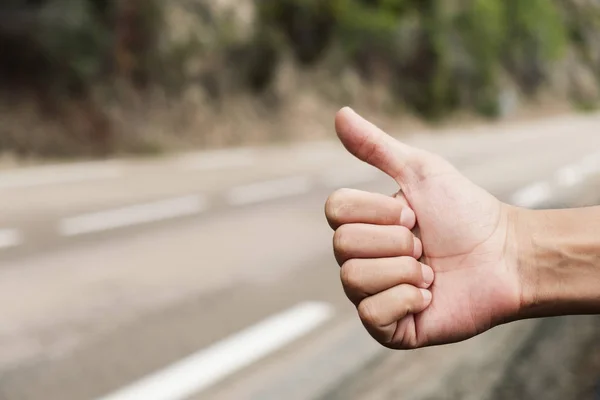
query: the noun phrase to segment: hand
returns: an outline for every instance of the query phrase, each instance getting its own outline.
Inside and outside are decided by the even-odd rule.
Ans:
[[[341,141],[349,152],[395,179],[402,191],[392,197],[345,189],[335,193],[327,200],[326,213],[329,223],[336,231],[334,237],[334,252],[339,263],[345,292],[357,307],[360,318],[370,334],[384,346],[396,349],[407,349],[462,341],[518,316],[521,305],[521,290],[515,246],[515,223],[519,210],[501,202],[458,172],[453,166],[437,155],[400,143],[346,107],[336,115],[336,130]]]

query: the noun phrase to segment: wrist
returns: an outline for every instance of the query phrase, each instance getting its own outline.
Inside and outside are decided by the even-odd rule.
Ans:
[[[518,315],[518,319],[529,318],[535,317],[536,313],[540,312],[542,307],[545,307],[553,301],[545,289],[546,283],[540,280],[546,280],[544,276],[543,268],[540,264],[544,258],[539,241],[540,234],[543,234],[543,220],[545,216],[537,210],[532,210],[520,208],[516,208],[514,229],[515,237],[514,253],[513,257],[516,266],[520,290],[520,305]]]
[[[532,261],[535,257],[533,254],[534,247],[531,241],[531,232],[533,231],[535,218],[531,211],[526,209],[504,204],[508,218],[507,233],[504,251],[505,263],[509,271],[512,271],[515,286],[514,291],[516,296],[515,301],[515,307],[512,311],[502,322],[508,322],[523,319],[530,309],[535,307],[537,300],[536,271],[532,266],[536,264]]]
[[[600,313],[600,235],[595,231],[599,225],[600,210],[587,209],[559,210],[534,210],[518,209],[515,213],[515,242],[516,262],[520,285],[521,303],[518,318],[529,318],[575,314]]]

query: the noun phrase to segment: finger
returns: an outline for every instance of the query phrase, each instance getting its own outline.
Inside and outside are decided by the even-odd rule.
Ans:
[[[363,299],[402,284],[409,284],[416,287],[428,289],[434,281],[434,272],[430,267],[419,262],[414,257],[397,257],[395,258],[365,259],[352,259],[345,262],[342,266],[340,272],[341,279],[344,291],[349,299],[357,306]]]
[[[413,237],[414,243],[414,252],[412,256],[416,259],[420,261],[423,256],[423,245],[421,239],[414,234],[414,232],[413,231],[414,239]]]
[[[340,227],[335,231],[333,242],[335,256],[340,266],[347,260],[355,258],[382,258],[404,256],[412,256],[416,258],[420,257],[419,253],[419,248],[415,248],[415,238],[411,231],[405,227],[392,225],[388,226],[384,226],[364,224],[347,224]]]
[[[416,217],[415,213],[415,224],[410,228],[415,236],[415,257],[419,260],[423,257],[423,248],[420,231]],[[407,199],[402,191],[399,191],[391,197],[395,199],[400,202],[406,207],[412,209],[409,204]]]
[[[425,289],[421,289],[407,284],[399,285],[370,297],[364,299],[358,306],[358,314],[364,326],[375,339],[383,344],[389,344],[394,337],[399,321],[406,316],[410,314],[418,314],[427,308],[431,302],[432,296],[431,292]]]
[[[414,212],[408,205],[405,199],[397,199],[381,194],[368,192],[352,189],[342,189],[333,193],[328,199],[326,203],[325,210],[327,219],[331,227],[335,229],[344,224],[361,223],[379,225],[400,225],[412,230],[416,223],[416,217]]]
[[[406,159],[414,150],[414,149],[396,140],[371,123],[360,116],[349,107],[345,107],[337,113],[335,121],[336,131],[342,143],[349,152],[359,159],[377,168],[398,181],[400,176]]]

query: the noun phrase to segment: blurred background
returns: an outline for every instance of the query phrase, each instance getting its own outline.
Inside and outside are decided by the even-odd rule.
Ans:
[[[600,399],[600,319],[589,316],[526,321],[504,326],[457,345],[397,353],[378,347],[363,330],[351,305],[343,297],[323,210],[325,199],[336,188],[350,187],[392,194],[398,189],[384,175],[352,159],[336,141],[332,120],[337,109],[348,104],[405,142],[441,153],[469,177],[504,201],[531,209],[600,205],[600,1],[589,0],[1,0],[0,5],[0,399],[106,399],[590,399]]]

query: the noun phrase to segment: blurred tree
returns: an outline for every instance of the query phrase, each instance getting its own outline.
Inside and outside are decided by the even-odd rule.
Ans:
[[[546,77],[549,62],[559,57],[566,44],[566,34],[556,2],[544,0],[465,0],[461,1],[421,0],[281,0],[277,1],[258,1],[262,24],[276,27],[285,32],[291,46],[302,63],[316,63],[330,44],[340,45],[349,59],[359,70],[365,79],[384,79],[406,103],[422,114],[432,117],[440,116],[457,106],[471,106],[487,114],[493,114],[498,95],[499,86],[498,77],[501,70],[506,69],[528,94],[533,94]]]
[[[564,23],[555,2],[544,0],[530,0],[526,1],[512,0],[505,1],[506,11],[507,39],[504,48],[505,62],[506,66],[526,92],[531,93],[542,83],[547,73],[547,61],[558,58],[564,49],[567,41],[567,34]]]
[[[92,94],[93,87],[110,79],[111,72],[122,74],[130,81],[137,83],[146,82],[151,64],[149,55],[153,53],[152,45],[159,26],[154,26],[160,18],[157,7],[152,7],[154,1],[141,2],[108,0],[7,0],[0,5],[0,45],[3,50],[3,56],[0,60],[0,77],[3,81],[3,87],[13,88],[4,95],[19,95],[37,99],[41,111],[56,120],[63,121],[66,131],[73,129],[72,136],[83,143],[92,143],[88,148],[97,153],[104,154],[111,151],[112,129],[108,118]],[[123,58],[129,59],[130,64],[125,65]]]
[[[153,72],[153,67],[159,61],[155,56],[157,38],[162,25],[161,8],[158,1],[152,0],[122,0],[112,7],[116,8],[114,51],[114,61],[117,68],[117,73],[140,88],[146,87]]]
[[[268,26],[273,26],[284,33],[291,44],[297,60],[304,64],[310,64],[316,61],[322,55],[332,39],[335,26],[335,16],[333,2],[318,0],[284,0],[282,1],[258,1],[257,5],[259,12],[259,20]]]
[[[289,52],[294,56],[298,69],[318,65],[330,71],[333,83],[343,69],[355,70],[363,80],[388,89],[395,99],[427,118],[438,118],[457,108],[472,109],[489,116],[497,115],[504,88],[508,83],[533,97],[555,74],[566,76],[567,85],[576,86],[571,95],[578,101],[593,104],[599,96],[600,66],[600,6],[597,1],[561,0],[246,0],[254,20],[253,29],[238,29],[241,22],[229,16],[211,0],[3,0],[0,4],[0,79],[6,95],[34,94],[48,115],[58,115],[66,105],[90,116],[89,136],[104,144],[94,147],[110,149],[111,127],[94,89],[128,86],[138,91],[158,87],[169,95],[179,95],[188,87],[196,85],[217,105],[235,92],[246,91],[258,96],[268,92],[283,55]],[[556,69],[556,61],[566,61],[568,72]],[[102,93],[123,93],[104,89]]]

